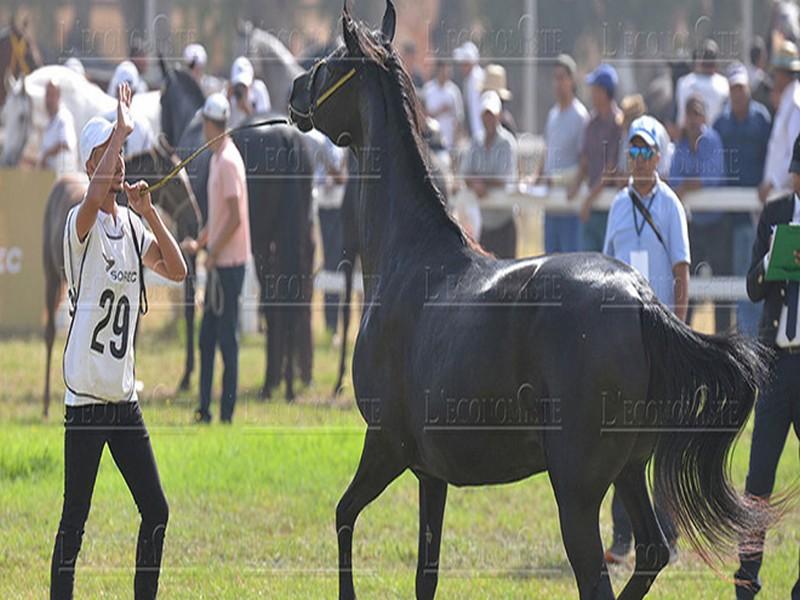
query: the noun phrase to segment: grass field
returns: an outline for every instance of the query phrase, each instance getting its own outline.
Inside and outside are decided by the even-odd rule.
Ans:
[[[302,391],[299,401],[291,407],[276,399],[269,403],[254,400],[263,374],[262,338],[244,339],[240,372],[242,393],[233,426],[198,427],[190,424],[197,393],[174,394],[182,363],[182,332],[166,309],[146,318],[138,344],[137,374],[147,385],[142,401],[171,509],[161,584],[161,598],[334,598],[337,587],[334,507],[358,463],[364,426],[349,394],[333,403],[328,396],[334,377],[335,353],[328,337],[318,331],[314,385]],[[39,415],[44,352],[40,338],[0,340],[0,599],[40,599],[47,595],[49,559],[60,510],[63,477],[60,360],[63,338],[56,340],[52,418],[43,423]],[[520,598],[576,598],[577,593],[561,542],[554,499],[546,475],[517,484],[485,489],[450,489],[446,514],[439,599]],[[355,531],[354,554],[356,585],[361,598],[412,598],[417,541],[417,485],[413,476],[405,475],[362,514]],[[106,452],[102,463],[80,559],[76,587],[76,598],[130,598],[138,514],[121,477]],[[733,587],[726,578],[734,569],[733,562],[721,576],[711,572],[684,546],[679,561],[660,576],[650,597],[657,599],[732,599]],[[797,574],[800,518],[795,510],[768,539],[762,598],[786,598]],[[800,473],[797,444],[792,435],[778,475],[782,489],[796,482]],[[750,434],[749,428],[737,448],[733,467],[737,483],[744,484]],[[623,567],[612,570],[615,589],[620,590],[631,569]],[[611,537],[608,506],[603,508],[603,539]]]

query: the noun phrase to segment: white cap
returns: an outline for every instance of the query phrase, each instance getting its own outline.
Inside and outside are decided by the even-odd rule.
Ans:
[[[115,124],[102,117],[94,117],[86,123],[81,132],[79,146],[81,165],[84,168],[94,149],[106,143],[109,139],[114,129]]]
[[[472,41],[468,41],[455,49],[453,57],[457,62],[476,63],[480,61],[480,53],[478,48]]]
[[[252,64],[248,58],[244,56],[240,56],[232,63],[231,74],[231,84],[233,85],[242,84],[248,87],[252,85],[254,78],[254,69]]]
[[[500,97],[496,91],[491,90],[483,93],[481,97],[481,112],[489,112],[496,116],[500,116],[502,112],[502,102]]]
[[[134,92],[139,86],[139,73],[137,67],[130,61],[127,60],[120,63],[116,68],[109,84],[108,94],[116,98],[118,86],[126,81]]]
[[[228,100],[224,94],[218,92],[210,95],[205,102],[202,111],[203,116],[214,121],[226,123],[230,114],[230,105]]]
[[[628,141],[630,142],[635,138],[639,137],[651,148],[659,149],[658,139],[659,135],[660,123],[653,117],[649,115],[643,115],[632,122],[629,130]]]
[[[741,85],[749,86],[749,75],[746,68],[742,63],[737,62],[731,64],[727,72],[728,81],[730,86]]]
[[[203,67],[207,64],[207,53],[204,47],[201,44],[193,43],[186,46],[183,53],[183,59],[187,66],[192,64],[199,65]]]
[[[84,67],[82,63],[78,58],[74,57],[70,57],[64,62],[64,66],[77,73],[81,75],[85,76],[85,71]]]

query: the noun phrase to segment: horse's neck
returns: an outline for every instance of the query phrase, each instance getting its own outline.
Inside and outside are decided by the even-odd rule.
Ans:
[[[429,182],[430,172],[422,173],[419,164],[425,162],[420,155],[420,149],[409,139],[401,119],[407,119],[405,110],[397,111],[394,106],[384,107],[381,102],[371,102],[368,113],[362,121],[363,141],[356,149],[358,155],[361,183],[359,232],[363,266],[366,275],[387,275],[395,266],[425,257],[420,249],[440,245],[449,245],[454,249],[464,246],[455,228],[449,221],[445,208],[435,195]]]

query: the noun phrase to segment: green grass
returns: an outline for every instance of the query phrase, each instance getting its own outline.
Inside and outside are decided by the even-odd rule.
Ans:
[[[142,402],[171,509],[161,584],[161,598],[334,598],[337,587],[334,507],[354,471],[359,457],[364,427],[350,396],[331,403],[327,395],[334,378],[335,354],[327,337],[320,334],[315,359],[315,384],[302,391],[299,403],[289,406],[277,398],[268,404],[255,399],[263,374],[263,340],[253,336],[243,341],[240,398],[234,427],[190,425],[196,392],[176,395],[173,390],[182,369],[181,332],[168,315],[157,315],[141,331],[137,373],[147,386]],[[60,361],[63,338],[56,343],[52,418],[46,423],[39,418],[43,353],[39,338],[0,340],[0,598],[44,598],[47,593],[50,553],[60,511],[63,478]],[[478,489],[450,489],[446,515],[439,599],[524,598],[576,598],[577,593],[561,542],[554,499],[546,475],[509,486]],[[363,512],[355,531],[354,558],[356,585],[361,598],[412,598],[417,540],[417,487],[413,476],[405,475]],[[101,466],[77,574],[77,598],[130,598],[138,514],[121,477],[106,452]],[[650,597],[657,599],[732,598],[731,583],[703,566],[685,546],[679,562],[661,574]],[[797,574],[798,514],[794,510],[768,538],[764,598],[786,598]],[[798,447],[792,435],[779,471],[779,486],[786,489],[799,478]],[[746,470],[750,430],[737,447],[733,465],[737,485],[742,486]],[[615,589],[620,590],[631,570],[619,567],[612,572]],[[610,537],[610,519],[604,507],[602,525],[604,540]],[[734,572],[733,561],[724,576]]]

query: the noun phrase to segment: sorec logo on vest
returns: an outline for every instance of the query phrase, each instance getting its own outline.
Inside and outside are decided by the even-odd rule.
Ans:
[[[22,248],[16,246],[8,247],[0,246],[0,275],[7,274],[15,275],[20,273],[22,271],[23,253]]]

